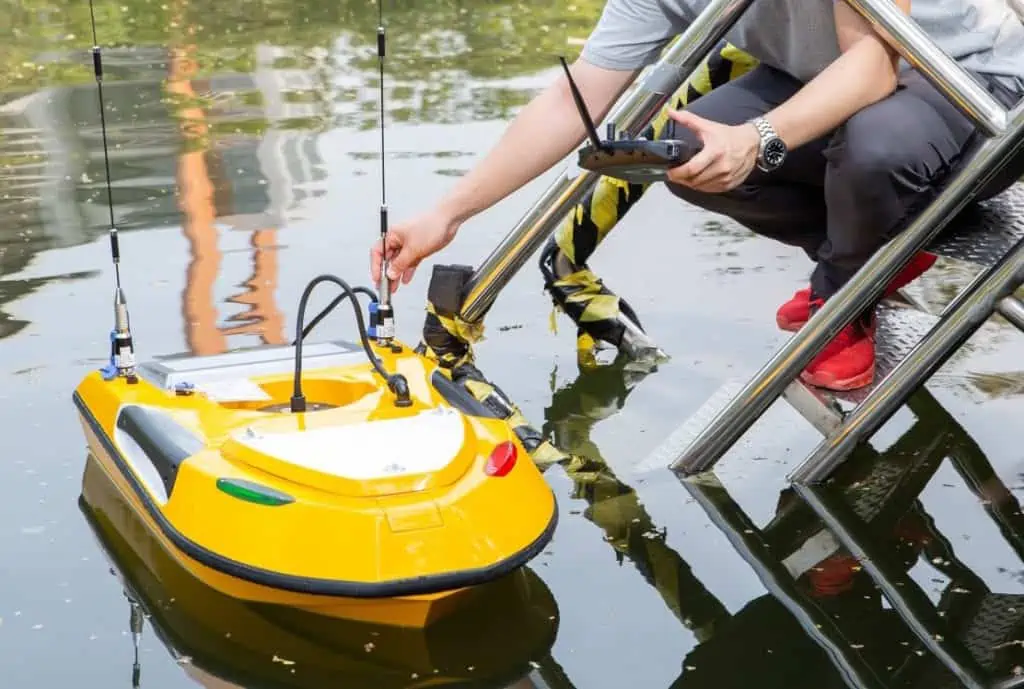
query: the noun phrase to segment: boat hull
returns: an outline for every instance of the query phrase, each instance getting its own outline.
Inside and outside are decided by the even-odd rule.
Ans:
[[[88,440],[88,446],[107,477],[117,488],[123,502],[122,509],[132,509],[149,534],[178,565],[209,587],[223,594],[245,601],[291,607],[326,616],[359,621],[410,627],[427,626],[447,615],[471,599],[476,588],[466,587],[426,594],[388,598],[364,598],[310,594],[263,585],[225,572],[188,555],[186,551],[176,545],[181,537],[173,539],[157,522],[108,451],[86,420],[82,417],[82,424]]]
[[[473,606],[466,606],[428,628],[408,628],[311,614],[298,608],[248,603],[209,587],[187,570],[158,539],[105,470],[100,459],[90,454],[86,461],[79,507],[131,603],[140,605],[159,638],[174,657],[188,660],[181,664],[185,672],[205,686],[274,687],[372,686],[380,689],[463,684],[503,688],[530,671],[530,661],[548,654],[558,633],[558,608],[548,588],[527,566],[479,589]],[[140,668],[145,686],[146,667]]]
[[[314,415],[263,414],[244,408],[214,409],[207,400],[178,397],[145,381],[131,385],[122,380],[104,381],[94,374],[81,383],[74,397],[88,447],[125,502],[173,559],[211,588],[238,599],[297,608],[329,616],[401,626],[427,626],[473,600],[477,586],[510,574],[538,554],[551,538],[558,517],[553,495],[528,456],[506,478],[483,477],[481,453],[471,447],[436,473],[374,481],[343,479],[262,456],[243,446],[232,455],[225,450],[244,428],[265,419],[298,425],[303,432],[316,425]],[[145,420],[145,415],[125,424],[125,409],[140,409],[166,419],[196,418],[196,425],[183,430],[202,436],[203,446],[180,461],[170,477],[163,464],[145,465],[166,436],[125,435]],[[220,474],[233,481],[265,484],[275,494],[291,496],[289,504],[259,505],[223,493]],[[492,420],[467,416],[458,421],[493,445],[503,431]],[[348,377],[360,385],[350,366],[339,371],[310,369],[303,375],[315,383]],[[338,425],[327,412],[320,412],[321,426]],[[411,355],[404,363],[407,370],[423,362]],[[426,380],[436,380],[436,372],[423,368]],[[267,377],[253,376],[250,380],[266,384]],[[506,517],[518,510],[518,522]],[[437,406],[439,397],[425,401]]]

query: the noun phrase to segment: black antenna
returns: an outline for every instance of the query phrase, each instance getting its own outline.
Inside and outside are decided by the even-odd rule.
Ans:
[[[378,0],[378,10],[377,49],[379,61],[379,87],[380,131],[381,175],[381,234],[382,243],[385,239],[388,227],[387,218],[385,161],[385,140],[384,63],[386,52],[386,36],[383,24],[383,0]],[[382,245],[382,249],[386,249],[386,246]]]
[[[588,137],[595,148],[599,150],[608,150],[607,145],[601,141],[597,133],[596,126],[591,116],[572,76],[565,58],[559,57],[567,78],[573,98],[585,127]]]
[[[381,191],[380,224],[382,259],[379,292],[379,301],[376,307],[375,337],[379,343],[386,346],[391,345],[395,334],[394,313],[391,304],[391,287],[387,272],[388,265],[386,240],[388,228],[385,164],[385,142],[384,63],[386,52],[386,35],[383,19],[383,0],[376,0],[378,4],[377,50],[379,61],[380,136],[381,174]]]
[[[89,6],[93,40],[92,56],[95,76],[97,84],[109,214],[111,254],[115,272],[115,295],[114,299],[115,319],[115,327],[111,337],[112,343],[110,367],[103,371],[108,378],[119,376],[127,378],[130,383],[136,382],[134,351],[126,300],[121,286],[119,240],[115,223],[110,164],[102,80],[103,76],[102,58],[98,38],[93,0],[89,0]]]

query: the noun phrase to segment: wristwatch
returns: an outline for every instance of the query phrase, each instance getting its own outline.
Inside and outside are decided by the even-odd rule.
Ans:
[[[755,127],[760,137],[760,143],[757,160],[757,167],[768,174],[779,168],[785,160],[788,150],[786,144],[777,134],[769,122],[763,116],[749,120]]]

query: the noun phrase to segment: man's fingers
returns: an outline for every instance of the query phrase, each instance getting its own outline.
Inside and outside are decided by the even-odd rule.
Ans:
[[[703,133],[708,130],[709,121],[702,118],[686,110],[669,110],[668,114],[671,119],[691,130],[702,138]]]
[[[675,176],[684,180],[688,183],[707,169],[714,164],[718,156],[717,152],[713,148],[706,147],[686,163],[676,168],[674,175]]]
[[[399,281],[404,272],[414,265],[418,260],[410,246],[404,244],[397,247],[389,261],[388,270],[388,277],[395,282]]]

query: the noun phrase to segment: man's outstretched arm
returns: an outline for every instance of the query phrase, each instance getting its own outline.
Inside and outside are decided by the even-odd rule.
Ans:
[[[421,260],[447,245],[465,221],[503,199],[550,168],[584,140],[585,131],[564,74],[559,74],[555,82],[532,100],[514,119],[492,150],[431,209],[390,229],[387,237],[390,274],[396,288],[399,280],[408,283]],[[608,0],[596,27],[588,39],[581,58],[570,70],[595,121],[601,121],[641,68],[655,61],[666,43],[684,28],[685,18],[669,14],[662,0]],[[375,242],[371,251],[371,274],[375,282],[379,279],[382,250],[379,242]]]
[[[461,225],[470,218],[494,205],[550,168],[582,142],[587,135],[563,72],[557,79],[519,112],[494,146],[433,208],[391,228],[387,236],[390,265],[389,276],[396,290],[399,283],[409,283],[420,261],[450,243]],[[579,59],[570,68],[584,101],[596,121],[600,121],[635,77],[636,71],[603,69]],[[374,242],[371,252],[371,278],[379,282],[382,250],[379,242]]]
[[[583,142],[586,133],[572,96],[565,73],[530,102],[512,121],[497,143],[475,167],[457,183],[438,205],[443,215],[459,224],[497,203],[550,168]],[[578,59],[569,69],[595,121],[601,120],[635,77],[635,72],[604,69]]]

